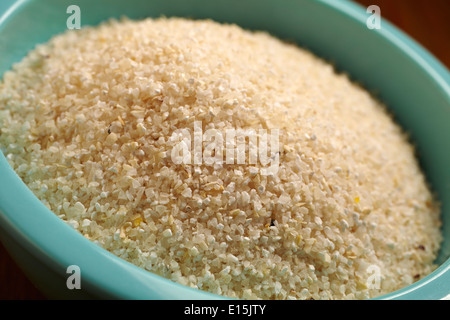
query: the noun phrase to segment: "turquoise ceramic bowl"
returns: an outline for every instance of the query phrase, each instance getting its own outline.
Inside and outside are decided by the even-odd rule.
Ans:
[[[94,25],[110,17],[127,16],[131,18],[157,17],[161,15],[212,19],[223,22],[234,22],[245,28],[265,30],[281,38],[294,41],[335,64],[339,70],[344,70],[387,103],[399,122],[411,135],[418,148],[421,164],[442,205],[444,242],[437,262],[440,266],[435,272],[414,284],[380,298],[391,299],[442,299],[450,293],[450,171],[450,74],[440,63],[420,46],[386,21],[381,21],[381,29],[368,30],[366,20],[370,15],[365,9],[349,1],[327,0],[271,0],[190,0],[127,0],[76,0],[1,0],[0,5],[0,74],[7,70],[37,44],[47,41],[51,36],[66,30],[67,7],[75,2],[81,8],[81,25]],[[60,220],[42,204],[20,180],[0,152],[0,239],[16,261],[33,282],[50,298],[182,299],[216,299],[221,297],[185,287],[142,270],[114,256],[87,240]],[[81,290],[68,290],[66,284],[67,266],[77,264],[81,271]]]

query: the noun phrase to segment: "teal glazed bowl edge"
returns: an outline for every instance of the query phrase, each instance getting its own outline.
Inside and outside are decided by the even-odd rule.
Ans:
[[[382,19],[380,29],[367,29],[366,22],[370,14],[362,7],[348,0],[298,0],[294,1],[248,0],[244,1],[234,0],[157,0],[153,1],[137,0],[78,0],[5,0],[0,3],[0,75],[10,69],[13,63],[20,61],[36,44],[48,41],[54,35],[67,30],[68,6],[75,4],[81,9],[81,26],[95,25],[109,18],[125,16],[134,19],[149,17],[174,16],[200,19],[209,18],[220,22],[235,23],[247,29],[264,30],[280,38],[295,42],[334,64],[337,70],[349,74],[352,79],[360,83],[386,104],[400,125],[409,133],[418,153],[419,161],[433,190],[441,203],[444,240],[436,262],[439,266],[434,272],[409,286],[375,299],[415,299],[426,300],[449,299],[450,289],[450,161],[450,73],[432,54],[387,21]],[[34,284],[50,299],[222,299],[226,298],[181,285],[141,269],[113,255],[82,236],[55,215],[36,198],[9,165],[4,155],[0,151],[0,240],[17,263]],[[82,285],[80,290],[69,290],[66,284],[68,276],[67,267],[76,264],[81,270]]]

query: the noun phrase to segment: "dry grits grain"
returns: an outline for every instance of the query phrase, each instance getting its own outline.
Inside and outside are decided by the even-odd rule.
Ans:
[[[441,240],[439,213],[404,135],[387,114],[381,104],[343,75],[336,74],[331,66],[310,53],[260,32],[245,31],[234,25],[221,25],[216,22],[162,19],[136,21],[114,21],[56,36],[47,44],[39,46],[4,76],[0,88],[0,144],[10,164],[36,195],[57,215],[89,239],[118,256],[148,270],[185,285],[230,297],[249,299],[364,299],[393,291],[409,284],[430,272]],[[193,127],[194,121],[201,121],[205,128],[280,128],[280,161],[278,173],[272,177],[259,174],[258,165],[176,165],[169,157],[173,144],[169,138],[176,129]],[[369,281],[374,269],[380,271],[380,289],[373,288]]]

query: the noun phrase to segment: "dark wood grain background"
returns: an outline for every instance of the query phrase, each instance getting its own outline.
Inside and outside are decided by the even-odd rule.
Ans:
[[[445,65],[450,69],[450,0],[358,0],[359,3],[366,7],[370,5],[379,5],[382,17],[388,20],[405,32],[421,44],[433,54]],[[0,245],[0,300],[45,299],[45,296],[38,290],[33,285],[25,276],[10,257],[4,247]]]

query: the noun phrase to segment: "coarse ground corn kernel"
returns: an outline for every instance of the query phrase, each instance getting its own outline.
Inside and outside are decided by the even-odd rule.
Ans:
[[[178,18],[109,21],[98,26],[68,31],[37,47],[5,74],[0,85],[0,145],[11,166],[48,208],[86,237],[116,255],[145,269],[187,286],[230,297],[248,299],[365,299],[384,294],[408,285],[431,272],[441,240],[439,210],[426,184],[407,139],[379,102],[345,75],[336,73],[332,66],[304,50],[261,32],[246,31],[237,26]],[[187,165],[174,163],[170,157],[174,142],[169,138],[178,129],[193,129],[194,121],[200,121],[204,129],[280,129],[279,171],[273,175],[260,175],[260,164]]]

